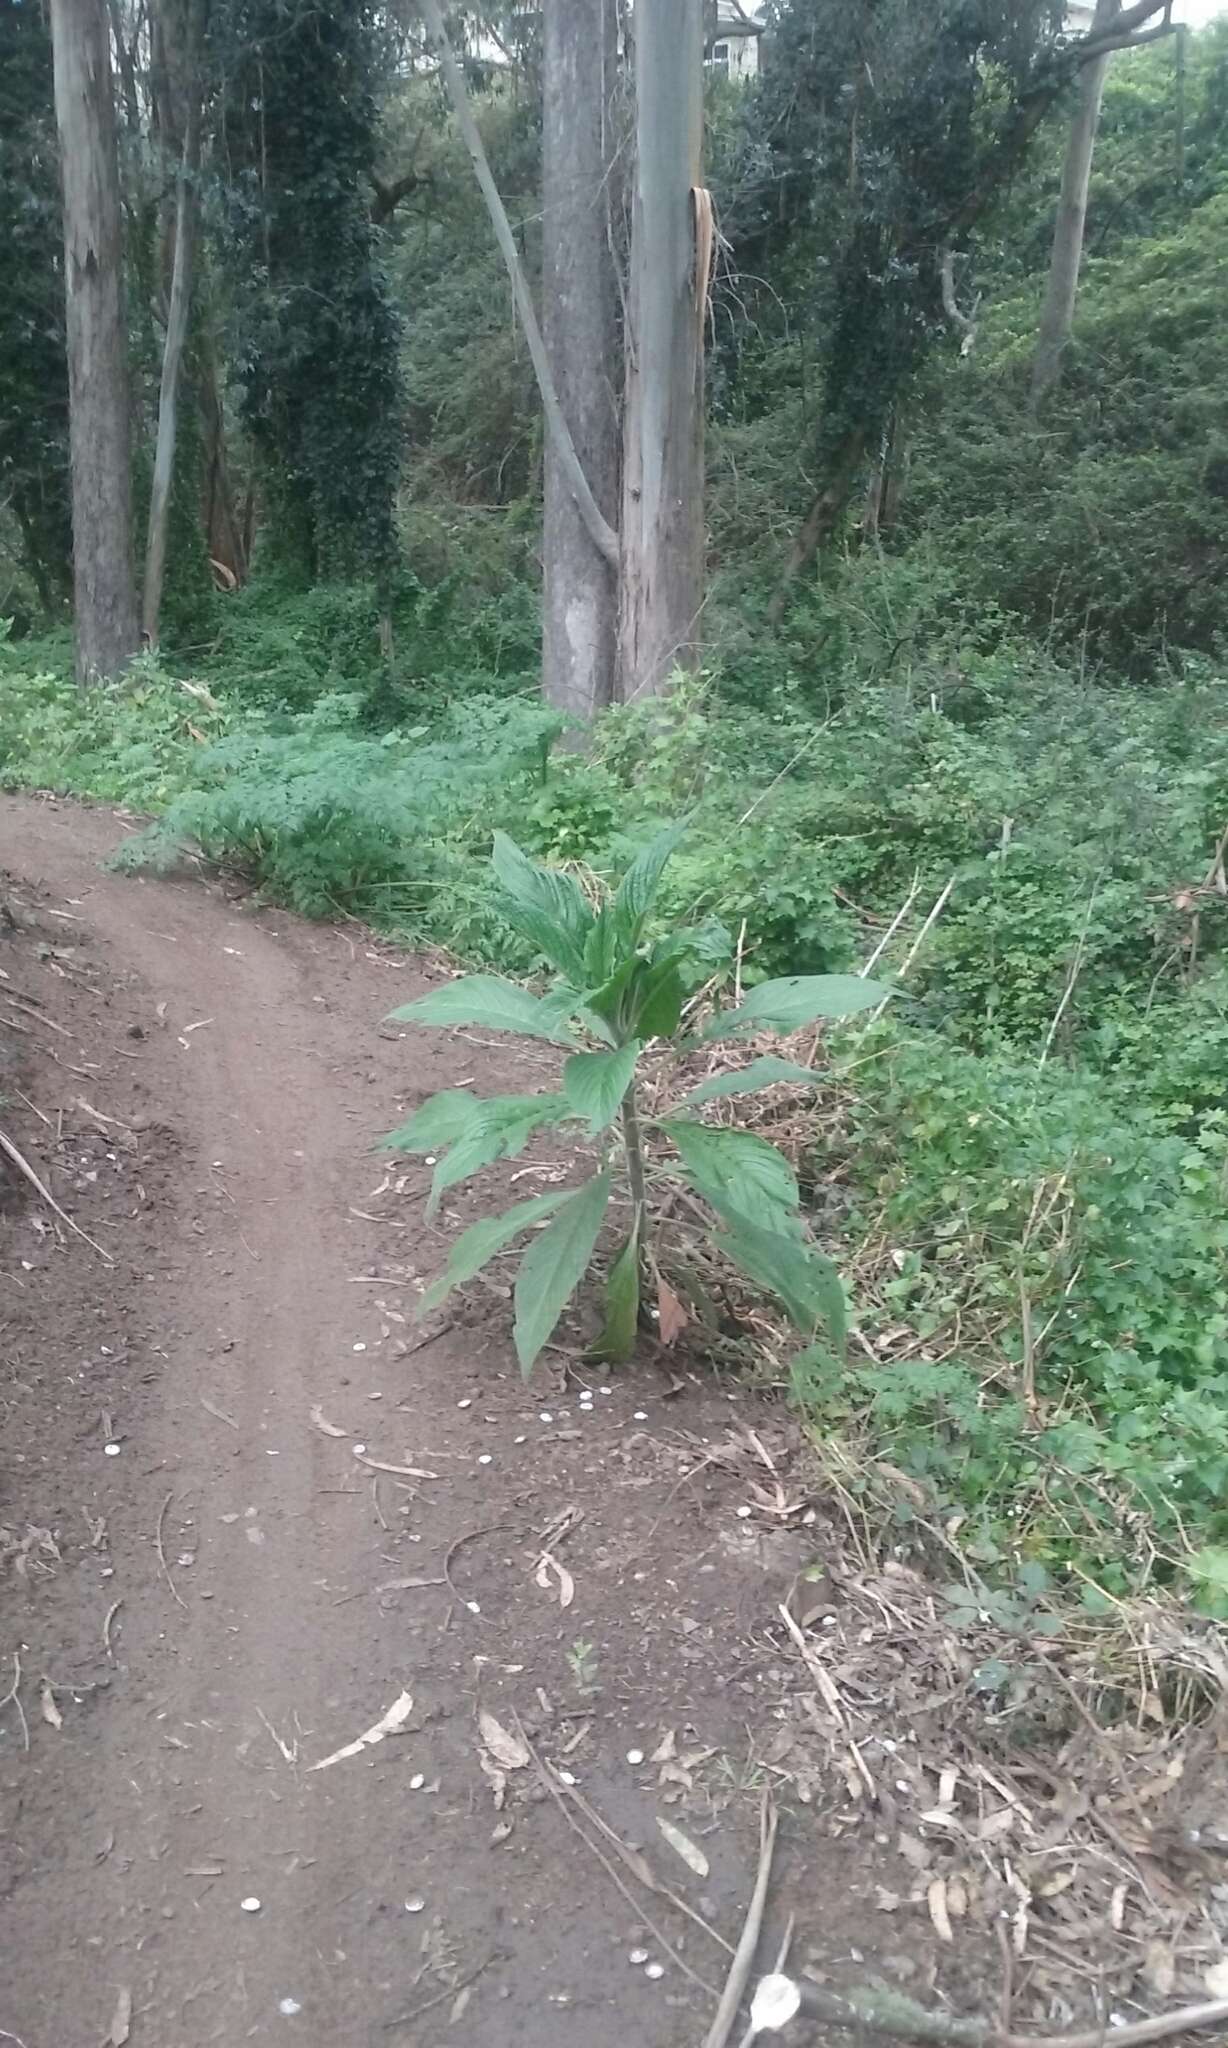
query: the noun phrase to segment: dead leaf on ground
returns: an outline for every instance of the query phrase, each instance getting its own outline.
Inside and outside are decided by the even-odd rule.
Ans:
[[[479,1728],[482,1742],[495,1764],[504,1770],[516,1770],[525,1768],[531,1763],[531,1753],[524,1739],[508,1730],[489,1712],[482,1710],[479,1714]]]
[[[62,1728],[63,1718],[57,1706],[49,1681],[45,1678],[41,1681],[39,1696],[41,1715],[44,1721],[57,1730]]]
[[[349,1433],[345,1430],[331,1423],[324,1416],[320,1404],[314,1404],[310,1411],[310,1419],[314,1426],[324,1434],[333,1438],[343,1438]]]
[[[557,1578],[559,1607],[563,1609],[569,1608],[574,1600],[575,1590],[574,1580],[569,1571],[556,1560],[550,1552],[544,1551],[539,1559],[534,1575],[536,1585],[544,1591],[552,1591],[550,1576],[552,1571]]]
[[[943,1877],[933,1879],[927,1890],[927,1903],[931,1921],[940,1940],[947,1944],[953,1943],[954,1938],[948,1911],[947,1896],[947,1882]]]
[[[659,1334],[662,1343],[668,1347],[674,1344],[687,1327],[690,1319],[681,1301],[664,1280],[659,1280],[658,1285],[658,1300]]]
[[[308,1768],[313,1772],[332,1766],[337,1762],[360,1754],[363,1749],[376,1745],[388,1735],[401,1732],[413,1708],[412,1696],[404,1690],[376,1723],[357,1738]]]
[[[121,1987],[118,1993],[115,2011],[105,2041],[104,2048],[124,2048],[130,2037],[132,2009],[132,1993],[128,1987]]]
[[[709,1864],[704,1852],[670,1821],[657,1815],[657,1826],[666,1842],[697,1876],[705,1879],[709,1874]]]

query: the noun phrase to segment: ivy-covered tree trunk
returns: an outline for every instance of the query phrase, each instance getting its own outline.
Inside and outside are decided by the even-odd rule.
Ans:
[[[544,10],[543,115],[543,336],[561,412],[597,505],[612,525],[617,519],[619,444],[617,291],[610,231],[614,144],[612,99],[617,63],[617,24],[614,0],[547,0]],[[614,695],[618,631],[617,575],[595,542],[580,510],[557,439],[549,436],[544,455],[544,549],[543,685],[546,700],[584,722]]]
[[[620,695],[625,702],[664,692],[675,670],[693,667],[698,658],[704,577],[704,343],[713,230],[709,196],[701,185],[703,0],[639,0],[634,17],[637,118],[625,407],[620,619]]]
[[[1094,146],[1110,57],[1107,53],[1086,63],[1079,75],[1077,100],[1068,136],[1048,277],[1033,365],[1030,398],[1035,410],[1060,379],[1062,359],[1071,335],[1078,292]],[[1097,0],[1091,35],[1107,30],[1120,12],[1121,0]]]
[[[45,611],[51,615],[68,591],[71,579],[67,379],[63,326],[62,225],[54,114],[51,38],[42,9],[23,0],[0,0],[0,230],[2,237],[0,308],[0,500],[10,503],[22,537],[26,567]]]
[[[63,200],[77,674],[83,683],[120,673],[140,644],[132,558],[129,400],[118,167],[108,31],[102,0],[51,0],[55,99],[60,148]]]

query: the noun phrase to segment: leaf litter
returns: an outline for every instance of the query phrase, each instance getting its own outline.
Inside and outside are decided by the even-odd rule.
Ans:
[[[355,1756],[383,1741],[389,1735],[403,1731],[413,1708],[413,1699],[408,1691],[403,1691],[377,1722],[358,1737],[309,1767],[309,1771],[318,1771]]]

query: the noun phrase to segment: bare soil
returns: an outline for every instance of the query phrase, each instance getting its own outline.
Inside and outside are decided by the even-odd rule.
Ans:
[[[651,1359],[606,1383],[560,1352],[526,1390],[509,1349],[505,1288],[496,1280],[442,1325],[414,1325],[415,1281],[436,1271],[465,1202],[424,1223],[426,1172],[376,1152],[379,1136],[437,1086],[532,1087],[536,1053],[382,1023],[427,971],[355,927],[309,927],[201,881],[135,881],[100,869],[128,825],[114,813],[6,797],[1,810],[0,1123],[92,1245],[72,1233],[8,1166],[0,1224],[0,2037],[43,2048],[128,2040],[161,2048],[282,2039],[331,2048],[407,2043],[668,2048],[701,2040],[720,1984],[728,1956],[666,1902],[622,1895],[535,1770],[481,1756],[481,1713],[531,1742],[732,1943],[754,1875],[763,1729],[785,1685],[769,1627],[814,1544],[765,1505],[798,1452],[781,1412],[737,1386]],[[847,1793],[839,1779],[784,1815],[773,1937],[788,1906],[829,1959],[857,1953],[872,1923],[876,1850],[828,1821]],[[319,1769],[407,1694],[414,1704],[398,1733]],[[662,1816],[700,1846],[710,1873],[696,1875],[661,1836]],[[749,1425],[777,1475],[756,1495]],[[541,1155],[516,1170],[537,1186],[563,1168]],[[877,1959],[923,1989],[916,1953]]]

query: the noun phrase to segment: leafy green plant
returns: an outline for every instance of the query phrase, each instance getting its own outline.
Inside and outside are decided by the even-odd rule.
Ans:
[[[463,1089],[437,1093],[384,1142],[392,1149],[437,1155],[429,1206],[435,1210],[445,1190],[495,1161],[518,1155],[537,1130],[569,1125],[577,1141],[597,1141],[597,1169],[576,1188],[553,1191],[474,1224],[456,1241],[446,1268],[425,1293],[419,1313],[434,1309],[507,1246],[542,1224],[523,1255],[515,1287],[514,1342],[526,1376],[590,1266],[618,1187],[630,1217],[607,1274],[605,1324],[594,1350],[610,1363],[628,1359],[637,1339],[643,1270],[655,1224],[655,1156],[646,1145],[646,1131],[672,1151],[669,1168],[711,1212],[713,1249],[780,1303],[811,1348],[841,1350],[846,1312],[838,1271],[805,1230],[795,1174],[780,1150],[753,1132],[711,1126],[696,1113],[713,1097],[751,1092],[784,1079],[812,1083],[811,1070],[778,1058],[754,1058],[740,1071],[722,1073],[692,1089],[671,1115],[642,1121],[638,1085],[644,1051],[656,1040],[680,1048],[687,990],[705,970],[705,928],[682,926],[654,937],[649,923],[662,872],[683,831],[675,825],[653,840],[594,906],[571,874],[535,865],[503,832],[494,834],[493,866],[504,897],[504,915],[554,970],[554,987],[543,997],[498,976],[463,977],[392,1013],[396,1020],[431,1026],[471,1025],[535,1037],[566,1049],[559,1090],[481,1100]],[[817,1020],[847,1017],[883,1000],[883,988],[854,976],[792,976],[761,983],[737,1007],[715,1013],[700,1030],[700,1042],[744,1040],[758,1033],[787,1034]]]

